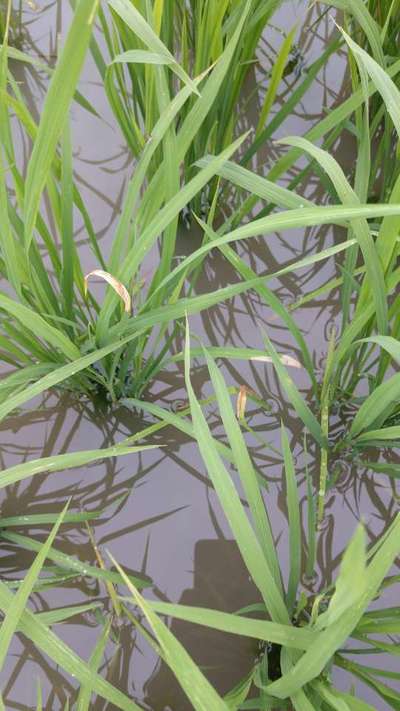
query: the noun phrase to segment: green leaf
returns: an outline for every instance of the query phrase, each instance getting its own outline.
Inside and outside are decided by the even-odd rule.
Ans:
[[[301,569],[301,541],[302,537],[300,511],[299,499],[293,459],[289,441],[285,427],[282,422],[281,429],[281,438],[286,484],[286,496],[288,511],[289,545],[290,559],[290,565],[287,598],[287,606],[290,613],[293,613],[297,597],[297,592],[300,581]]]
[[[391,413],[394,404],[398,402],[400,397],[400,373],[397,373],[379,386],[366,398],[357,413],[350,428],[350,436],[355,439],[363,430],[379,428],[382,423]]]
[[[294,41],[297,30],[297,24],[287,34],[274,62],[270,78],[258,121],[255,137],[258,138],[266,124],[272,107],[275,100],[278,88],[283,76]]]
[[[83,466],[93,462],[114,457],[136,453],[148,447],[124,447],[120,444],[106,449],[89,450],[60,455],[56,455],[26,462],[14,466],[2,471],[0,481],[0,488],[6,487],[41,473],[56,471]]]
[[[276,586],[282,595],[282,586],[281,575],[270,525],[256,474],[250,457],[238,422],[232,407],[231,401],[224,380],[209,351],[204,349],[205,356],[219,407],[222,419],[234,460],[250,509],[259,541],[269,568],[273,575]]]
[[[111,582],[116,584],[121,583],[121,578],[118,573],[87,564],[74,557],[64,553],[52,547],[47,554],[47,558],[55,562],[61,568],[76,572],[83,576],[87,576],[96,579]],[[38,552],[42,549],[42,543],[23,535],[5,531],[0,532],[1,538],[9,541],[27,550]],[[142,587],[146,587],[150,582],[137,576],[130,576],[136,585]]]
[[[320,629],[334,625],[342,615],[346,611],[357,603],[365,591],[367,580],[365,537],[364,526],[360,524],[344,553],[341,563],[339,575],[335,583],[335,592],[329,604],[328,610],[317,618],[316,627]],[[356,579],[358,584],[353,584]]]
[[[380,442],[384,442],[395,441],[400,439],[400,426],[398,425],[396,426],[389,426],[381,429],[373,430],[369,430],[365,433],[358,436],[356,440],[357,445],[360,444],[372,444],[376,441]]]
[[[297,663],[277,681],[267,686],[268,693],[279,698],[286,698],[296,693],[320,674],[333,655],[344,643],[358,623],[366,609],[377,593],[381,584],[389,570],[400,549],[399,537],[400,531],[400,513],[391,528],[390,532],[368,567],[366,578],[366,586],[358,602],[347,610],[331,625],[320,634],[317,644],[303,654]]]
[[[196,711],[228,711],[229,708],[217,693],[180,643],[174,636],[168,628],[158,617],[147,602],[138,592],[117,562],[110,556],[112,561],[119,571],[133,597],[133,601],[139,606],[156,637],[161,647],[164,660],[172,670]]]
[[[92,671],[96,673],[98,670],[104,653],[111,629],[112,620],[110,619],[105,625],[89,660],[89,666]],[[92,692],[92,688],[91,684],[83,684],[80,689],[77,701],[76,711],[90,711],[90,707]]]
[[[201,454],[227,519],[236,539],[239,549],[252,578],[262,594],[263,599],[273,621],[285,624],[289,624],[289,616],[272,572],[268,566],[257,538],[250,524],[235,487],[215,447],[205,418],[192,388],[190,377],[190,344],[189,333],[187,328],[185,352],[185,378],[191,410],[193,425]]]
[[[153,53],[165,57],[165,63],[170,65],[172,69],[181,80],[190,87],[195,94],[199,94],[198,90],[195,84],[178,63],[170,52],[141,14],[129,0],[109,0],[109,5],[148,48]]]
[[[301,419],[320,446],[325,447],[326,443],[320,425],[303,398],[300,394],[296,386],[285,368],[282,364],[280,358],[266,333],[264,333],[264,338],[267,352],[271,357],[280,382],[294,408]]]
[[[76,605],[71,607],[59,608],[40,613],[36,613],[35,618],[40,620],[44,625],[49,626],[59,624],[76,616],[84,614],[86,612],[90,612],[101,607],[101,603],[87,603],[89,604]]]
[[[97,10],[98,0],[80,0],[75,13],[64,47],[49,85],[41,115],[38,132],[28,165],[25,187],[24,218],[24,239],[26,250],[30,247],[42,192],[45,186],[56,151],[58,141],[63,132],[67,120],[69,106],[73,97],[91,37],[92,27]]]
[[[191,298],[181,298],[178,302],[165,305],[125,321],[123,325],[119,324],[108,331],[111,343],[55,370],[28,387],[22,392],[12,395],[4,402],[0,404],[0,421],[15,408],[21,405],[43,392],[70,378],[126,345],[133,340],[139,338],[147,329],[159,324],[166,323],[185,315],[197,313],[227,299],[251,289],[264,281],[266,277],[259,277],[254,279],[237,283],[207,294]],[[125,337],[121,339],[121,331],[123,327],[122,334],[131,332]]]
[[[52,662],[58,665],[67,673],[78,680],[82,684],[88,684],[92,686],[94,692],[100,696],[124,711],[140,711],[139,707],[130,699],[104,679],[93,673],[89,666],[31,612],[26,609],[21,615],[18,627],[20,632],[32,641],[34,645],[48,656]],[[4,583],[0,581],[0,609],[5,613],[13,606],[14,595],[9,591]]]
[[[277,623],[259,619],[247,618],[238,614],[231,614],[201,607],[195,607],[178,604],[174,604],[156,601],[149,601],[150,607],[160,614],[219,630],[228,633],[267,641],[287,647],[305,650],[317,643],[318,634],[311,630]]]
[[[386,332],[388,328],[388,321],[385,283],[383,269],[377,254],[367,221],[361,218],[351,221],[353,232],[359,242],[363,255],[370,284],[376,308],[378,326],[382,332]],[[361,202],[359,198],[349,183],[342,169],[335,159],[327,152],[315,146],[305,139],[297,137],[291,137],[280,140],[280,142],[299,148],[310,154],[319,164],[329,176],[342,203],[350,206]]]
[[[385,59],[380,34],[380,29],[377,23],[372,16],[367,7],[362,0],[334,0],[328,4],[351,14],[362,28],[369,42],[375,61],[383,67],[385,66]]]
[[[8,608],[0,629],[0,670],[2,670],[12,638],[16,631],[22,614],[27,604],[29,598],[53,543],[69,504],[67,504],[59,516],[57,521],[45,543],[41,547],[34,561],[26,575],[17,593],[14,597],[11,606]]]
[[[113,58],[113,63],[140,63],[145,64],[168,65],[174,63],[174,59],[163,54],[142,50],[128,50],[118,55]]]
[[[342,34],[360,66],[367,72],[375,86],[377,91],[380,93],[392,120],[398,135],[400,139],[400,93],[396,85],[385,70],[343,30],[341,29]]]
[[[356,343],[375,343],[388,352],[395,362],[400,366],[400,341],[390,336],[371,336],[367,338],[361,339]]]
[[[33,309],[23,305],[5,295],[0,293],[0,307],[10,315],[14,317],[27,329],[37,337],[41,338],[56,349],[61,351],[64,356],[71,360],[79,357],[80,353],[79,350],[70,339],[59,330],[50,324]]]

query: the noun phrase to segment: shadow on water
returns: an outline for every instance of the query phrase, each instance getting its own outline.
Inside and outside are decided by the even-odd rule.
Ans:
[[[235,543],[224,538],[220,532],[221,538],[214,540],[201,540],[197,542],[194,550],[193,583],[192,587],[183,591],[179,603],[187,605],[198,605],[200,600],[202,606],[218,610],[233,612],[260,598],[256,587],[250,582]],[[225,694],[250,670],[258,652],[258,646],[255,640],[219,633],[211,629],[190,625],[182,621],[172,621],[171,629],[184,645],[186,649],[221,694]],[[155,711],[165,711],[169,708],[175,711],[187,711],[188,701],[165,663],[159,662],[145,687],[144,704]]]
[[[128,572],[143,574],[155,583],[148,594],[167,600],[232,611],[259,599],[244,567],[201,460],[196,444],[172,428],[163,428],[148,440],[161,448],[68,471],[36,476],[2,491],[1,517],[58,512],[70,497],[72,511],[100,511],[99,517],[91,522],[94,538],[102,553],[109,550]],[[316,483],[319,475],[319,458],[311,442],[306,456],[303,445],[303,429],[288,403],[270,364],[223,361],[221,366],[228,385],[245,385],[256,392],[266,406],[251,405],[247,413],[249,452],[265,484],[265,498],[284,575],[288,564],[287,515],[279,432],[281,418],[288,431],[300,488],[304,531],[307,512],[305,465]],[[78,401],[66,393],[49,395],[0,424],[2,467],[44,456],[83,449],[107,447],[151,423],[149,417],[120,408],[113,410],[98,402]],[[104,120],[100,121],[74,107],[73,117],[76,175],[91,214],[95,215],[97,235],[105,241],[112,231],[130,169],[130,160],[119,133],[110,129],[112,118],[90,62],[84,73],[84,86]],[[336,463],[339,472],[327,496],[327,514],[318,539],[317,576],[304,585],[313,594],[335,579],[343,549],[360,518],[364,518],[369,538],[374,542],[394,516],[398,499],[391,480],[344,461]],[[129,622],[116,623],[100,673],[150,711],[189,711],[191,707],[169,671]],[[207,344],[262,347],[262,328],[267,330],[279,350],[299,356],[290,334],[255,293],[248,293],[191,319],[191,329]],[[14,641],[2,674],[3,698],[7,709],[33,709],[40,678],[46,711],[57,711],[76,699],[76,684],[20,634]],[[173,620],[170,627],[221,693],[228,691],[251,668],[257,654],[257,643]],[[32,596],[32,609],[37,612],[91,601],[100,603],[98,610],[82,614],[55,628],[56,634],[87,660],[102,629],[102,618],[113,611],[104,585],[81,575],[53,591],[42,589]],[[325,227],[280,234],[269,234],[234,247],[257,274],[269,274],[287,263],[326,248],[341,239],[339,230]],[[297,109],[280,129],[279,136],[303,133],[329,109],[347,94],[344,59],[340,70],[330,62]],[[294,313],[313,355],[316,371],[322,373],[329,326],[340,314],[337,294],[325,294]],[[332,35],[332,22],[326,17],[316,25],[316,6],[307,13],[299,10],[303,28],[299,42],[301,52],[285,80],[277,108],[285,104],[305,63],[313,61]],[[286,306],[326,282],[334,273],[332,263],[314,266],[270,283],[275,293]],[[262,82],[281,39],[287,7],[277,13],[277,29],[266,37],[260,51],[260,62],[245,95],[246,111],[240,130],[256,124],[258,108],[254,96],[254,81]],[[183,366],[178,362],[166,370],[145,396],[169,409],[186,400]],[[54,4],[32,26],[38,39],[26,38],[28,50],[47,57],[56,51],[61,3]],[[96,556],[85,525],[63,525],[55,548],[96,566]],[[215,290],[239,279],[221,254],[211,253],[196,285],[197,293]],[[21,577],[34,557],[31,552],[2,539],[1,573],[9,582]],[[18,78],[36,118],[47,81],[41,72],[19,66]],[[193,384],[199,397],[211,395],[208,372],[202,360],[193,359]],[[286,148],[268,141],[254,168],[265,173]],[[296,189],[306,197],[322,204],[326,198],[318,176],[311,176]],[[351,140],[345,133],[333,148],[343,164],[352,157]],[[191,235],[181,233],[177,247],[178,255],[192,251],[199,237],[191,226]],[[206,414],[214,436],[223,438],[218,409],[211,403]],[[48,536],[48,526],[12,529],[39,542]],[[80,227],[75,236],[86,265],[93,266],[84,231]],[[299,389],[307,396],[310,386],[305,371],[294,373]],[[109,711],[113,707],[97,699],[90,708]],[[31,147],[22,144],[19,157],[23,165]],[[182,350],[182,334],[178,334],[172,347],[175,352]],[[375,704],[375,696],[363,688],[362,696]],[[297,165],[284,180],[298,175]],[[338,682],[349,689],[345,675]],[[232,196],[227,194],[227,213]]]

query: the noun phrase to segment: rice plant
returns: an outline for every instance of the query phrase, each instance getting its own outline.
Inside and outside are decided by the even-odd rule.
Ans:
[[[171,123],[205,75],[186,83],[171,102],[168,98],[168,89],[163,68],[159,73],[160,117],[134,171],[116,232],[109,263],[105,263],[92,224],[73,179],[71,142],[67,116],[87,48],[98,3],[93,0],[83,0],[78,7],[63,51],[51,80],[39,126],[34,121],[7,66],[7,42],[2,48],[2,104],[1,211],[4,228],[2,235],[2,271],[14,293],[14,299],[2,294],[2,307],[9,319],[3,319],[2,354],[4,362],[20,368],[3,387],[7,390],[23,389],[28,382],[53,371],[65,362],[80,360],[71,370],[68,385],[88,393],[101,388],[113,399],[126,390],[140,392],[159,367],[166,346],[161,344],[168,322],[188,311],[199,310],[246,287],[236,285],[227,289],[226,294],[180,300],[183,281],[149,299],[157,285],[168,272],[175,257],[174,250],[180,211],[215,173],[214,168],[199,171],[184,187],[179,184],[180,160],[175,160],[174,148],[176,138]],[[92,296],[88,276],[83,274],[73,237],[74,209],[80,213],[92,248],[95,268],[92,273],[105,279],[116,291],[115,297],[109,292],[101,309]],[[139,196],[152,158],[162,145],[168,162],[160,176],[169,189],[155,214],[143,216],[144,205]],[[34,143],[26,180],[17,169],[9,112],[14,114]],[[143,285],[139,272],[144,258],[162,233],[162,257],[150,284]],[[230,57],[241,33],[238,28],[225,52],[221,55],[218,74],[208,78],[206,86],[209,92],[216,92],[227,71]],[[57,235],[53,234],[40,210],[41,193],[46,185]],[[223,152],[217,162],[222,164],[239,146],[241,139]],[[144,350],[152,334],[154,339],[152,355],[144,360]],[[117,353],[96,368],[86,368],[112,353]],[[42,253],[42,245],[47,252],[52,272],[50,278],[48,264]],[[10,198],[10,180],[15,194],[15,201]],[[83,376],[72,378],[84,366]],[[190,131],[197,132],[195,121]],[[125,330],[129,323],[131,335]],[[166,344],[172,337],[167,333]],[[132,309],[132,295],[136,302]]]
[[[92,52],[106,89],[110,104],[126,141],[134,156],[139,156],[162,111],[158,99],[157,75],[160,64],[166,65],[169,91],[173,96],[176,91],[176,77],[198,76],[203,72],[216,71],[221,57],[239,28],[238,40],[230,52],[230,68],[215,92],[207,92],[202,105],[207,108],[195,134],[184,135],[198,104],[194,93],[188,100],[177,118],[177,125],[181,126],[184,139],[181,149],[183,158],[182,169],[185,180],[193,176],[193,163],[207,153],[218,154],[238,136],[238,125],[244,118],[241,101],[244,84],[251,79],[256,62],[255,52],[261,37],[282,0],[240,0],[236,2],[168,0],[132,3],[127,0],[111,0],[106,7],[100,9],[99,18],[107,48],[107,57],[96,42],[92,42]],[[283,42],[260,111],[259,124],[254,127],[256,137],[264,127],[295,42],[295,28],[292,28]],[[202,209],[211,196],[203,193],[203,197],[191,201],[198,211]],[[145,35],[137,31],[143,25],[143,17],[149,25]],[[150,170],[155,173],[159,166],[157,153]],[[180,58],[179,72],[173,59]]]
[[[385,666],[375,668],[361,661],[374,653],[383,658],[398,655],[398,645],[391,635],[398,630],[398,610],[378,602],[386,587],[398,584],[398,576],[389,577],[391,567],[400,550],[398,541],[400,517],[396,517],[377,543],[367,549],[363,524],[360,524],[342,556],[340,571],[334,584],[316,594],[307,594],[300,583],[303,566],[302,527],[294,463],[285,429],[282,424],[282,450],[288,514],[290,566],[288,580],[284,580],[257,474],[251,460],[222,375],[209,352],[204,351],[227,439],[227,446],[221,447],[212,436],[190,381],[190,344],[187,338],[185,361],[186,383],[190,406],[192,435],[197,441],[206,468],[250,576],[259,590],[261,602],[250,600],[247,608],[233,615],[210,609],[146,600],[125,577],[131,598],[121,598],[122,605],[133,604],[138,608],[150,630],[146,636],[164,662],[169,665],[196,711],[212,709],[282,709],[289,701],[296,710],[350,709],[371,710],[371,706],[356,696],[354,691],[347,692],[335,687],[331,677],[335,667],[347,670],[351,681],[357,678],[374,690],[391,708],[397,708],[400,698],[398,691],[400,673],[387,671]],[[223,700],[157,614],[260,640],[261,653],[252,670]],[[248,505],[249,517],[224,461],[228,449]],[[309,531],[313,531],[317,516],[312,495],[308,502]],[[307,554],[312,571],[315,564],[315,538],[308,539]],[[122,576],[124,570],[113,560]]]
[[[68,114],[89,43],[98,3],[94,0],[80,0],[66,42],[50,82],[39,124],[37,126],[7,65],[7,42],[1,52],[1,81],[2,91],[0,212],[3,227],[1,235],[1,271],[10,289],[0,295],[0,307],[3,313],[0,344],[3,361],[11,366],[11,374],[1,385],[4,397],[13,393],[0,407],[0,417],[46,387],[65,386],[88,395],[100,391],[113,401],[123,396],[140,396],[148,384],[167,363],[169,349],[184,314],[195,313],[252,288],[260,289],[281,315],[284,311],[265,285],[267,277],[259,277],[240,263],[238,271],[245,280],[197,297],[192,294],[199,268],[210,249],[224,246],[223,253],[236,259],[228,243],[276,230],[371,217],[399,215],[400,205],[362,204],[303,208],[303,199],[275,184],[263,183],[290,210],[247,222],[229,233],[230,219],[221,230],[227,232],[214,245],[210,239],[218,194],[216,190],[205,225],[205,245],[175,266],[175,246],[181,211],[215,175],[223,174],[224,166],[245,139],[241,136],[216,156],[207,157],[188,181],[182,184],[179,171],[186,152],[209,110],[211,97],[217,94],[228,73],[232,56],[238,44],[247,9],[243,13],[213,72],[192,79],[175,62],[174,69],[184,83],[177,95],[170,99],[165,65],[158,68],[160,116],[136,166],[128,187],[107,260],[103,254],[91,221],[73,177],[72,151]],[[11,113],[34,143],[25,177],[21,174],[15,153]],[[74,222],[80,215],[93,255],[93,269],[85,275],[74,240]],[[145,282],[142,271],[144,259],[158,244],[161,257],[150,279]],[[90,278],[95,275],[109,285],[102,305],[93,296]],[[195,103],[177,133],[172,121],[192,96]],[[312,263],[352,247],[351,241],[309,258]],[[142,18],[135,27],[144,42],[153,36],[151,27]],[[148,180],[149,164],[160,148],[164,157],[156,173]],[[51,214],[51,227],[42,208],[42,194],[45,189]],[[283,316],[294,330],[305,354],[305,344],[290,315]],[[308,258],[283,269],[299,268],[308,263]],[[258,177],[250,173],[250,184],[259,185]],[[231,219],[242,212],[240,206]]]
[[[11,1],[0,16],[0,266],[0,357],[8,372],[0,381],[0,419],[49,388],[67,388],[90,397],[98,393],[154,415],[160,421],[111,448],[65,454],[17,464],[1,473],[0,489],[51,472],[143,450],[145,437],[171,424],[197,440],[207,471],[260,600],[235,614],[144,599],[139,590],[151,583],[142,576],[128,576],[114,559],[112,568],[97,548],[89,523],[102,512],[91,511],[33,514],[21,510],[0,519],[0,541],[36,555],[25,577],[0,581],[0,669],[14,635],[20,632],[80,685],[68,708],[89,709],[95,696],[121,709],[139,709],[137,702],[104,680],[99,670],[116,620],[123,616],[138,628],[173,671],[195,710],[293,708],[300,711],[370,711],[371,705],[335,686],[333,676],[338,667],[373,689],[387,706],[398,709],[400,673],[367,664],[370,654],[385,660],[398,657],[398,609],[385,606],[384,592],[400,580],[390,572],[399,550],[400,517],[395,518],[375,545],[367,547],[364,526],[360,524],[343,554],[336,582],[311,594],[302,583],[302,572],[312,573],[316,564],[316,543],[335,456],[348,457],[398,478],[398,467],[374,459],[370,448],[397,447],[400,439],[400,357],[399,282],[400,178],[398,148],[400,133],[398,35],[399,3],[395,0],[336,0],[329,4],[342,12],[343,28],[299,80],[296,89],[271,121],[271,109],[295,43],[295,28],[289,28],[270,76],[254,137],[239,135],[241,94],[251,72],[259,39],[281,3],[277,0],[155,0],[146,2],[78,0],[65,45],[50,80],[39,122],[35,121],[7,60],[37,61],[13,47]],[[303,543],[299,489],[286,430],[281,431],[283,472],[288,520],[289,572],[283,575],[260,483],[240,429],[246,400],[241,390],[235,415],[228,390],[213,357],[270,362],[291,405],[314,439],[319,475],[315,497],[308,482],[308,540]],[[88,49],[94,57],[117,122],[136,160],[109,250],[102,247],[74,177],[73,147],[69,115],[73,100],[93,111],[77,87]],[[277,351],[267,333],[261,350],[225,346],[191,349],[187,338],[185,353],[172,352],[184,318],[253,289],[286,326],[298,347],[299,362]],[[286,150],[264,178],[245,167],[304,96],[329,57],[341,45],[348,49],[352,94],[302,137],[285,137]],[[180,619],[258,640],[260,653],[250,673],[222,699],[158,615]],[[111,609],[89,661],[85,662],[54,633],[53,626],[97,607],[95,602],[34,614],[28,605],[33,593],[73,583],[78,575],[98,582],[106,589]],[[276,232],[332,224],[342,227],[346,239],[259,276],[235,249],[237,243]],[[340,291],[341,321],[331,332],[323,376],[318,380],[312,355],[296,321],[296,309],[335,288]],[[340,260],[340,274],[287,310],[268,283],[328,259]],[[189,412],[173,413],[145,401],[147,386],[159,373],[184,359]],[[190,355],[205,358],[227,437],[227,445],[213,438],[190,378]],[[211,252],[217,249],[237,272],[238,282],[196,296],[196,280]],[[63,524],[86,524],[98,565],[65,554],[55,541]],[[175,249],[184,214],[202,227],[202,242],[179,262]],[[333,155],[336,139],[346,131],[353,136],[357,154],[353,172],[346,174]],[[313,204],[296,190],[314,170],[328,195],[324,204]],[[77,224],[83,225],[92,256],[92,267],[85,272],[74,236]],[[21,130],[33,145],[26,173],[19,166],[16,136]],[[291,374],[292,365],[303,366],[310,378],[310,398],[304,399]],[[284,188],[279,182],[301,158],[308,163]],[[145,275],[144,262],[156,248],[160,257],[150,277]],[[248,507],[244,506],[225,462],[235,467]],[[24,528],[54,526],[45,542]],[[104,300],[94,298],[93,278],[103,280]],[[220,208],[232,187],[236,197],[229,213]],[[98,42],[92,28],[98,19],[105,46]],[[131,612],[133,602],[146,624]],[[36,709],[43,708],[40,686]]]
[[[323,451],[321,463],[321,491],[325,489],[329,452],[347,452],[358,455],[360,449],[381,441],[390,446],[398,443],[399,388],[396,370],[399,360],[398,282],[399,224],[397,216],[371,222],[365,219],[351,221],[347,231],[345,258],[339,265],[341,276],[334,278],[314,292],[304,295],[290,310],[285,309],[265,283],[255,288],[264,301],[279,316],[290,331],[301,353],[302,364],[309,374],[313,401],[311,407],[300,394],[289,372],[279,358],[267,334],[265,334],[266,355],[272,359],[283,388],[291,404]],[[304,137],[287,137],[281,141],[291,148],[265,179],[228,161],[219,172],[221,178],[233,182],[249,195],[238,212],[241,218],[260,199],[265,202],[255,221],[266,230],[278,228],[281,217],[286,222],[287,211],[269,215],[275,206],[291,209],[295,221],[302,207],[303,216],[317,208],[292,190],[281,190],[275,180],[302,155],[308,156],[312,163],[302,171],[304,177],[310,169],[317,171],[327,187],[328,201],[322,209],[327,213],[335,205],[354,206],[370,199],[370,176],[375,176],[379,162],[373,161],[370,152],[371,133],[368,97],[379,94],[390,130],[400,135],[399,112],[400,94],[393,79],[397,76],[400,64],[394,61],[388,68],[382,67],[343,31],[344,38],[355,58],[360,76],[360,85],[350,98],[333,111]],[[339,287],[341,296],[341,322],[333,330],[327,349],[327,360],[322,382],[317,382],[312,356],[297,326],[295,309]],[[249,279],[256,275],[229,245],[233,238],[244,239],[253,228],[245,225],[232,230],[236,218],[234,214],[232,220],[217,230],[202,222],[209,243],[192,255],[193,259],[205,250],[218,247],[244,278]],[[345,119],[357,136],[358,152],[354,176],[347,177],[340,165],[329,151],[314,144],[326,135],[325,146],[330,145],[344,127]],[[389,205],[397,202],[399,194],[399,179],[396,159],[390,165],[395,170],[386,183],[386,198]],[[336,442],[332,439],[330,425],[332,416],[341,422],[341,430]],[[274,274],[278,277],[286,273],[286,268]],[[199,161],[200,166],[206,165],[210,158]],[[321,494],[320,517],[324,514]],[[350,417],[345,413],[350,407]]]
[[[398,443],[400,430],[396,429],[399,414],[398,403],[399,392],[397,368],[399,361],[398,281],[399,225],[397,219],[383,220],[368,228],[366,222],[353,223],[349,237],[356,237],[357,244],[348,251],[342,267],[342,277],[329,283],[326,288],[341,287],[341,323],[337,333],[332,333],[321,394],[320,410],[327,423],[326,436],[329,430],[329,412],[340,416],[345,427],[344,405],[349,402],[353,404],[352,420],[342,440],[335,445],[338,450],[348,447],[358,449],[382,442],[394,445]],[[400,94],[388,71],[345,34],[345,38],[358,69],[362,90],[366,103],[356,116],[358,155],[354,178],[354,187],[350,185],[340,166],[326,153],[302,139],[288,139],[288,143],[308,153],[328,176],[336,196],[343,202],[366,199],[378,176],[382,181],[384,196],[389,202],[397,200],[400,176],[397,158],[389,159],[394,153],[392,133],[397,143],[400,133],[400,117],[398,109]],[[375,156],[369,149],[377,123],[369,124],[368,82],[369,78],[381,97],[380,118],[386,122]],[[388,155],[381,151],[386,129],[388,130]],[[364,265],[360,266],[358,261],[360,249],[364,255]],[[374,267],[366,255],[370,248]],[[369,247],[363,242],[364,238],[369,240]]]

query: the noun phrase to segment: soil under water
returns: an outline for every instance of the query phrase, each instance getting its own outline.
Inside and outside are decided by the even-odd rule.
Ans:
[[[146,594],[166,600],[232,611],[258,600],[257,590],[250,581],[206,473],[195,443],[168,427],[151,439],[163,448],[66,472],[40,476],[2,491],[1,514],[5,516],[59,511],[70,496],[72,510],[103,510],[101,516],[91,524],[98,547],[109,551],[127,570],[141,572],[155,583]],[[121,407],[114,408],[52,392],[0,423],[2,467],[31,459],[81,449],[105,447],[141,429],[152,420]],[[248,445],[255,464],[266,480],[265,497],[284,572],[288,555],[287,516],[280,450],[280,419],[287,428],[301,488],[303,513],[306,508],[304,480],[306,462],[316,478],[319,464],[311,444],[307,458],[303,450],[303,427],[284,397],[270,364],[233,362],[221,364],[228,385],[247,385],[269,404],[268,410],[250,403],[247,418],[258,439],[249,434]],[[133,165],[109,109],[95,67],[88,59],[81,87],[102,118],[98,119],[74,105],[72,112],[76,176],[105,252],[110,242],[124,187]],[[310,591],[317,591],[336,577],[342,551],[362,516],[371,542],[381,534],[397,507],[390,479],[342,463],[340,475],[328,495],[325,521],[318,540],[318,569],[313,581],[304,581]],[[115,628],[115,638],[108,646],[102,674],[150,711],[188,711],[192,708],[168,669],[160,662],[145,640],[124,622]],[[20,634],[14,640],[0,681],[6,709],[36,709],[37,686],[40,681],[46,711],[57,711],[75,699],[76,684]],[[206,344],[262,347],[261,329],[266,328],[279,351],[297,355],[290,334],[252,292],[191,319],[191,328]],[[259,651],[257,642],[174,621],[170,627],[221,693],[228,692],[251,667]],[[100,633],[99,613],[111,607],[105,588],[81,576],[52,592],[41,591],[33,596],[33,607],[36,611],[99,600],[99,612],[84,614],[54,628],[59,636],[87,660]],[[253,268],[261,274],[312,251],[326,248],[338,238],[334,229],[316,228],[251,240],[239,248]],[[300,20],[301,65],[286,77],[280,100],[284,102],[299,73],[318,56],[333,28],[328,18],[312,27],[315,14],[307,14],[301,2],[286,2],[274,18],[278,29],[270,30],[260,51],[259,80],[280,40],[279,26],[286,30],[288,13]],[[276,137],[304,133],[327,109],[339,101],[346,92],[345,59],[335,55]],[[322,370],[330,325],[341,316],[336,293],[296,311],[296,318],[314,355],[316,371]],[[57,37],[69,25],[69,3],[58,2],[25,17],[29,20],[25,40],[28,51],[48,56],[56,55]],[[273,287],[286,304],[317,287],[335,273],[331,262],[287,276]],[[175,365],[154,382],[145,397],[173,410],[186,398],[182,365]],[[57,539],[57,548],[95,566],[97,560],[85,526],[64,525]],[[220,255],[211,254],[197,286],[198,291],[214,290],[237,279]],[[0,574],[7,579],[22,577],[33,555],[3,540]],[[32,106],[39,110],[47,80],[41,73],[19,66],[17,75]],[[211,394],[207,371],[202,361],[193,361],[193,384],[199,397]],[[179,238],[178,253],[187,253],[197,245],[198,234],[189,227]],[[88,270],[96,268],[83,231],[78,226],[76,238]],[[350,137],[343,136],[335,150],[345,168],[352,159]],[[269,166],[284,149],[269,142],[259,160]],[[386,708],[370,689],[356,686],[359,694],[379,710]],[[208,420],[215,434],[223,435],[216,406],[208,407]],[[321,197],[317,180],[301,187],[307,197],[318,201]],[[303,393],[309,389],[308,377],[301,369],[293,374]],[[19,531],[43,541],[49,530],[38,527]],[[257,114],[254,102],[249,104],[244,123],[251,124]],[[344,671],[335,680],[345,690],[351,686]],[[91,704],[96,711],[114,708],[101,700]],[[151,272],[158,254],[153,253],[146,268]],[[29,154],[29,147],[21,143],[21,160]],[[383,660],[370,657],[367,662],[378,667]],[[101,284],[96,295],[101,298],[104,288]]]

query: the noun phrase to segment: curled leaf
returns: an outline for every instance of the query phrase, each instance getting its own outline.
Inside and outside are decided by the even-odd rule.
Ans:
[[[247,403],[247,396],[250,395],[254,400],[254,398],[259,401],[260,399],[256,392],[252,389],[245,385],[241,385],[239,391],[237,399],[236,408],[236,415],[239,420],[244,420],[245,416],[245,412]]]
[[[93,270],[86,275],[84,279],[85,293],[87,293],[88,285],[88,281],[90,277],[95,276],[99,277],[105,280],[114,290],[120,297],[123,300],[126,313],[131,313],[131,298],[125,286],[118,280],[109,273],[105,271],[101,270]]]
[[[241,384],[239,391],[237,399],[236,410],[237,417],[239,420],[243,420],[245,415],[245,411],[247,402],[247,394],[249,390],[247,386]]]

